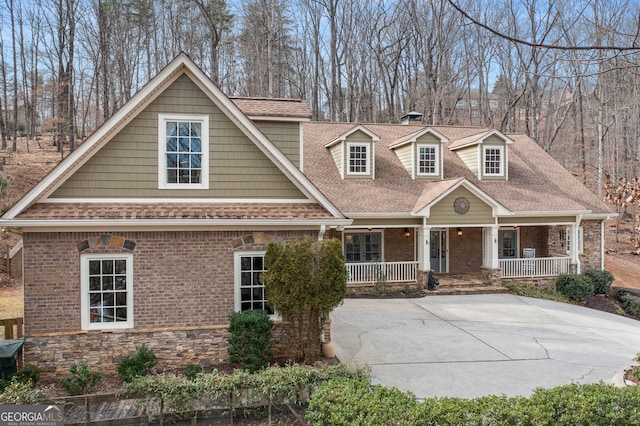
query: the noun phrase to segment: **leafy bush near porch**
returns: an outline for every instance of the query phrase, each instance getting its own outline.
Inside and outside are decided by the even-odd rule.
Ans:
[[[372,384],[364,379],[348,380],[340,379],[321,384],[312,395],[307,412],[307,419],[314,425],[376,425],[380,424],[395,425],[535,425],[546,426],[587,424],[598,425],[640,425],[640,387],[620,388],[604,384],[579,385],[575,384],[549,389],[537,389],[530,398],[520,397],[486,396],[473,399],[451,398],[428,398],[419,403],[413,394]]]
[[[262,310],[248,310],[250,311],[238,312],[231,314],[229,330],[230,336],[228,340],[229,346],[228,350],[230,363],[240,363],[242,369],[251,372],[255,372],[267,366],[273,355],[270,344],[271,334],[273,324],[267,312]]]
[[[594,285],[590,278],[584,275],[570,274],[562,274],[557,276],[555,283],[556,290],[568,298],[579,301],[585,301],[587,297],[594,294]]]
[[[147,375],[157,363],[157,359],[155,353],[145,345],[142,345],[134,356],[126,356],[118,363],[116,368],[119,378],[124,382],[130,382],[135,378]]]
[[[594,290],[595,294],[608,294],[611,290],[611,285],[614,281],[614,277],[612,273],[608,271],[604,270],[588,270],[584,272],[584,275],[590,278],[594,285]]]

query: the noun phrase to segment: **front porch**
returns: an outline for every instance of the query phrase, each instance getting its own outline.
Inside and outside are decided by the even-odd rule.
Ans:
[[[398,262],[391,262],[347,263],[346,266],[348,274],[348,285],[372,285],[378,283],[418,283],[419,261],[410,261]],[[499,259],[499,279],[524,279],[554,277],[571,271],[571,258],[567,256],[553,256],[549,257],[505,259]],[[477,274],[452,274],[440,273],[436,274],[441,281],[446,280],[459,283],[464,281],[471,282],[482,282],[480,270]]]

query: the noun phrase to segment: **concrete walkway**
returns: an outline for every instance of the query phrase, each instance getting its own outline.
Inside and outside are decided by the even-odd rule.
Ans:
[[[505,294],[487,295],[443,296],[414,299],[348,299],[332,313],[332,336],[337,355],[342,362],[370,366],[374,382],[413,392],[417,397],[448,396],[471,398],[484,395],[528,396],[538,387],[548,388],[571,383],[612,383],[614,376],[630,366],[640,349],[640,322],[611,314],[572,305]]]

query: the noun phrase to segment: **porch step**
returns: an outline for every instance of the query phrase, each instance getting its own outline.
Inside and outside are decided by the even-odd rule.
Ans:
[[[507,289],[501,286],[485,285],[477,275],[452,275],[445,274],[436,276],[439,280],[440,284],[438,289],[433,291],[426,291],[426,295],[452,295],[475,294],[493,294],[508,293]]]
[[[427,296],[450,295],[460,295],[483,294],[497,294],[508,293],[508,289],[501,287],[476,285],[454,286],[444,286],[440,285],[438,289],[433,291],[427,291],[425,292]]]

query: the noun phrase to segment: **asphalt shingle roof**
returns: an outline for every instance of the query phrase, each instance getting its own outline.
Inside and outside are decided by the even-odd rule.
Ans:
[[[362,124],[381,139],[375,143],[375,179],[341,179],[334,161],[325,144],[356,125],[352,123],[303,122],[305,175],[344,213],[407,213],[416,212],[463,178],[467,180],[512,212],[539,212],[586,211],[594,213],[611,213],[609,207],[526,135],[506,135],[515,142],[508,145],[508,181],[485,180],[480,181],[466,166],[454,151],[449,149],[491,132],[491,128],[430,126],[450,141],[443,144],[444,158],[444,181],[413,180],[390,146],[406,139],[425,126],[382,124]]]

